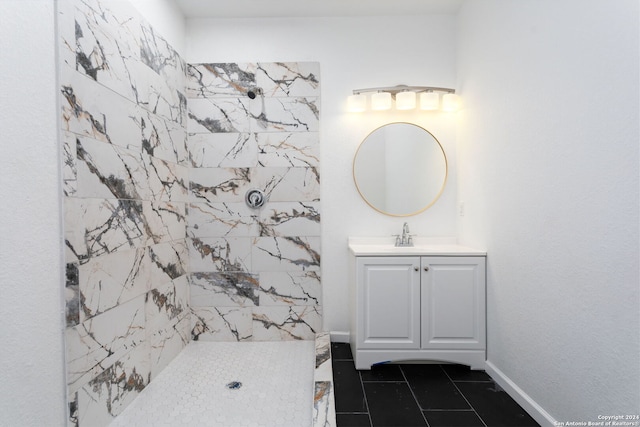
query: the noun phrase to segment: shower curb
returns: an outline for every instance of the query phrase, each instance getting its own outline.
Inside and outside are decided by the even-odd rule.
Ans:
[[[316,358],[314,374],[314,395],[313,410],[312,427],[337,427],[336,418],[333,379],[331,353],[330,332],[322,332],[315,335],[315,350]]]

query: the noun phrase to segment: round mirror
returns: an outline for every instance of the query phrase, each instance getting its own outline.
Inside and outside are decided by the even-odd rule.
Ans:
[[[447,160],[443,149],[438,141],[431,133],[419,126],[407,123],[391,123],[378,128],[368,135],[357,150],[353,165],[353,173],[356,186],[361,196],[370,206],[384,214],[395,216],[407,216],[419,213],[433,205],[443,191],[447,177]]]

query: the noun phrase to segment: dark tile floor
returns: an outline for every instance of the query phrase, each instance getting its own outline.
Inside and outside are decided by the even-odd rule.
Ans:
[[[374,366],[371,371],[356,371],[349,344],[332,343],[332,354],[337,420],[338,427],[378,427],[382,426],[403,427],[425,426],[432,427],[524,427],[540,426],[524,410],[483,371],[472,371],[462,365],[392,364]]]

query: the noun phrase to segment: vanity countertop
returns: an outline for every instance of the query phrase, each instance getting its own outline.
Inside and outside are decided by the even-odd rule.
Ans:
[[[396,247],[394,238],[384,237],[350,237],[348,245],[351,253],[356,256],[486,256],[486,251],[479,250],[463,246],[457,244],[455,238],[421,238],[414,236],[414,246],[408,247]]]

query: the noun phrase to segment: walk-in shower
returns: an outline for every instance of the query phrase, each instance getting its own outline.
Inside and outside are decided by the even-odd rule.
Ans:
[[[184,359],[211,342],[254,344],[308,340],[310,346],[322,327],[320,258],[319,103],[319,64],[314,62],[272,62],[218,63],[212,46],[210,63],[189,64],[127,1],[85,0],[58,0],[57,5],[60,122],[66,275],[66,357],[70,424],[82,427],[109,425],[178,357]],[[236,377],[223,379],[243,385],[223,392],[247,393],[252,384]],[[207,356],[207,363],[215,364],[218,352]],[[244,195],[255,190],[251,198],[249,207]]]

